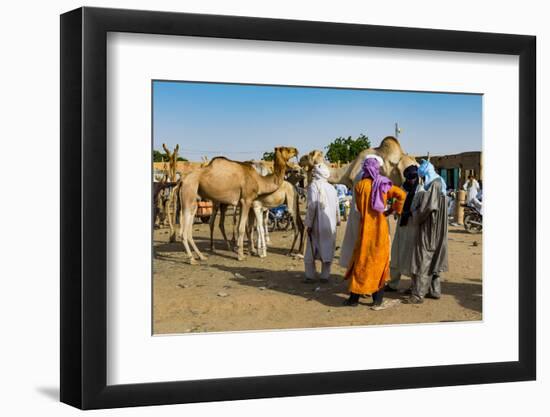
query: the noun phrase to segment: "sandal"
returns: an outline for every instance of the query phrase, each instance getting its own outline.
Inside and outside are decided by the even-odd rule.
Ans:
[[[375,305],[371,307],[371,310],[378,311],[384,310],[393,306],[397,305],[399,302],[400,301],[396,299],[392,299],[390,300],[385,300],[379,305]]]
[[[403,300],[404,303],[409,304],[421,304],[423,303],[423,299],[415,296],[411,296]]]

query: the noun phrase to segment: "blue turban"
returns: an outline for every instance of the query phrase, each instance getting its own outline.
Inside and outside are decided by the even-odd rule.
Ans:
[[[426,191],[433,181],[438,178],[441,180],[442,186],[442,193],[446,196],[446,186],[445,182],[436,172],[433,164],[428,161],[423,159],[418,169],[418,175],[424,178],[424,187]]]

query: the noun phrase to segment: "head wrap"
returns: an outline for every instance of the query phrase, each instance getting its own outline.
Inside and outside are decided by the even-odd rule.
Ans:
[[[439,178],[442,184],[442,191],[443,195],[446,195],[446,186],[445,182],[436,172],[434,167],[432,163],[426,160],[422,160],[420,165],[418,169],[418,175],[424,178],[424,187],[426,191],[433,181]]]
[[[404,171],[404,176],[406,180],[410,180],[404,182],[403,187],[407,192],[407,194],[403,208],[400,220],[400,226],[406,226],[411,215],[411,208],[412,202],[414,198],[419,181],[418,174],[418,167],[415,165],[409,165]]]
[[[375,154],[368,154],[363,160],[361,164],[361,168],[358,172],[353,181],[353,185],[360,181],[363,177],[364,172],[363,170],[363,166],[366,159],[370,159],[372,158],[376,160],[380,163],[380,167],[384,165],[384,163],[383,159],[379,156]]]
[[[323,163],[319,163],[314,166],[313,171],[313,179],[318,180],[325,180],[329,178],[330,174],[329,168],[324,164]]]
[[[376,159],[379,163],[381,168],[384,164],[384,161],[379,155],[375,154],[369,154],[364,158],[367,159]]]
[[[330,171],[326,165],[321,163],[322,164],[316,164],[313,169],[313,180],[311,185],[315,187],[319,194],[319,202],[322,209],[326,207],[328,203],[328,199],[324,188],[320,182],[326,182],[330,175]]]
[[[415,189],[418,183],[418,166],[414,165],[409,165],[404,171],[404,175],[405,179],[410,181],[408,181],[404,182],[403,187],[408,192]]]
[[[370,198],[371,208],[381,214],[385,208],[385,203],[383,195],[388,192],[392,185],[392,182],[387,177],[380,175],[380,164],[378,158],[366,158],[363,164],[363,179],[369,178],[372,179],[372,184]]]

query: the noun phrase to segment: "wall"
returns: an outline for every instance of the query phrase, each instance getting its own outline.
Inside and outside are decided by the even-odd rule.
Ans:
[[[0,263],[2,282],[0,313],[2,320],[2,338],[0,359],[2,400],[0,404],[1,415],[77,415],[78,411],[57,402],[58,387],[59,223],[59,144],[58,140],[59,110],[59,13],[82,5],[80,1],[63,0],[55,2],[4,2],[2,10],[1,40],[2,44],[2,124],[1,137],[4,152],[24,153],[30,164],[42,167],[40,172],[23,172],[17,181],[33,187],[13,187],[12,174],[19,169],[18,158],[4,158],[2,185],[8,204],[0,204],[2,240]],[[540,74],[549,74],[550,30],[543,2],[528,0],[517,2],[466,0],[458,2],[425,1],[355,2],[342,0],[337,2],[282,0],[265,2],[238,0],[166,1],[106,1],[87,0],[86,5],[242,15],[470,30],[534,34],[538,35],[539,119],[543,109],[548,110],[549,84]],[[310,397],[103,411],[97,412],[93,416],[120,415],[137,416],[206,415],[252,416],[309,415],[321,416],[350,415],[464,416],[487,415],[544,415],[548,407],[546,399],[550,388],[548,359],[550,328],[544,319],[550,317],[550,303],[539,303],[539,380],[535,382]],[[550,232],[548,221],[539,215],[539,255],[548,249]],[[539,301],[550,288],[543,270],[539,267]],[[550,151],[549,143],[541,141],[545,124],[539,122],[539,156]],[[539,190],[539,208],[550,201]],[[340,354],[345,355],[350,346],[342,346]],[[510,159],[502,164],[514,163],[515,155]],[[18,213],[10,202],[25,202],[16,205]],[[368,354],[368,346],[358,347]]]
[[[440,174],[442,169],[450,170],[454,169],[458,169],[458,187],[462,187],[467,180],[469,175],[474,175],[477,180],[483,180],[482,159],[482,152],[466,152],[458,154],[435,156],[430,156],[430,160]],[[427,159],[427,155],[420,157],[416,157],[417,161],[421,161],[423,159]],[[449,187],[450,182],[446,183]]]

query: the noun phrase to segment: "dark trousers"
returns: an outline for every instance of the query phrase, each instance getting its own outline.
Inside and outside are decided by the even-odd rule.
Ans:
[[[383,288],[378,291],[372,294],[373,302],[374,305],[381,305],[383,301],[384,293],[384,288]],[[349,302],[358,302],[360,295],[361,294],[351,293],[350,294]]]
[[[374,305],[376,305],[377,306],[382,304],[384,295],[384,288],[383,288],[378,291],[372,294],[373,301]]]

